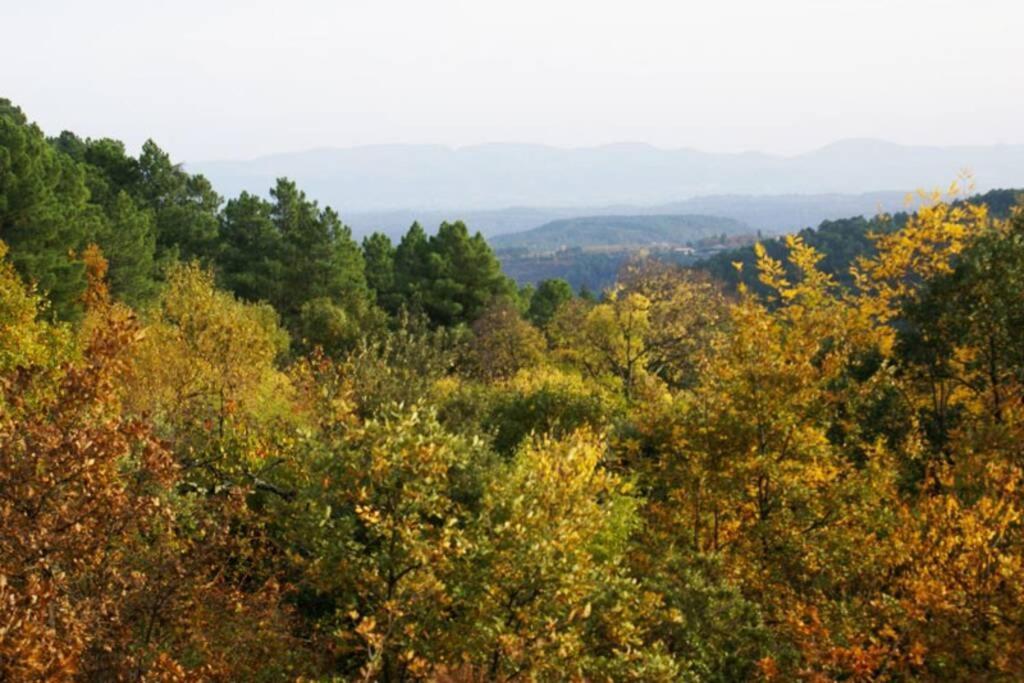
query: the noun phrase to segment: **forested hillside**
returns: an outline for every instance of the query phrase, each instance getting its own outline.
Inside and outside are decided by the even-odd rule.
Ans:
[[[640,215],[636,216],[593,216],[557,220],[527,231],[495,236],[490,241],[497,248],[526,248],[534,252],[553,251],[567,247],[591,248],[608,247],[689,246],[702,239],[722,235],[753,234],[753,229],[735,220],[715,216],[699,215]]]
[[[434,225],[458,217],[482,232],[485,237],[521,232],[558,220],[583,216],[625,216],[706,215],[730,218],[768,234],[792,231],[801,227],[817,225],[824,220],[857,215],[896,211],[904,208],[905,190],[851,194],[725,195],[706,195],[665,204],[639,205],[549,206],[539,207],[523,206],[484,210],[450,208],[442,210],[398,209],[375,211],[345,210],[346,222],[352,224],[353,234],[361,236],[378,230],[393,237],[401,235],[413,221]]]
[[[356,243],[336,213],[280,178],[267,199],[243,193],[225,201],[203,177],[186,172],[150,141],[135,158],[118,141],[45,134],[7,101],[0,102],[0,680],[173,681],[470,681],[1018,680],[1024,671],[1024,210],[937,194],[868,242],[861,222],[834,238],[857,246],[832,249],[830,228],[787,238],[781,247],[756,247],[742,271],[760,284],[732,292],[700,272],[651,261],[632,263],[599,301],[554,278],[520,291],[503,275],[487,242],[460,223],[444,223],[432,234],[415,224],[397,244],[380,234]]]
[[[876,252],[873,236],[893,232],[904,226],[909,214],[904,211],[871,217],[858,216],[846,219],[824,221],[815,229],[807,228],[796,233],[804,242],[822,253],[821,269],[844,284],[852,284],[850,268],[858,258],[874,256]],[[761,282],[756,268],[757,254],[755,247],[751,245],[722,251],[697,263],[697,267],[706,271],[735,291],[740,283],[763,294],[767,291]],[[1020,190],[1005,189],[992,191],[969,198],[971,203],[985,205],[993,217],[1008,218],[1021,194]],[[760,241],[763,247],[772,258],[785,261],[788,253],[787,237],[777,237]],[[926,205],[931,199],[926,196],[922,198]]]
[[[755,230],[735,220],[713,216],[695,215],[641,215],[637,216],[597,216],[557,220],[531,230],[494,237],[489,241],[495,246],[503,271],[520,285],[532,286],[550,279],[566,280],[574,289],[599,293],[613,286],[620,271],[630,262],[640,259],[652,259],[680,265],[691,265],[714,251],[741,244],[751,244],[756,238]]]
[[[691,241],[685,245],[669,245],[663,243],[582,248],[577,246],[560,248],[554,251],[536,252],[526,247],[500,248],[496,253],[503,271],[520,285],[529,287],[549,279],[564,279],[576,289],[600,293],[614,286],[621,270],[633,261],[652,260],[684,266],[691,266],[723,251],[751,245],[759,239],[757,235],[743,232],[734,235],[718,234]]]

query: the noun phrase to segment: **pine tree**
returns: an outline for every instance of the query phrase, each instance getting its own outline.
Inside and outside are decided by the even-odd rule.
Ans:
[[[271,192],[274,202],[270,216],[277,226],[282,242],[282,258],[284,266],[282,299],[275,302],[286,319],[294,320],[301,311],[303,304],[316,299],[325,299],[350,310],[363,306],[368,296],[362,255],[357,245],[352,239],[350,229],[341,222],[336,212],[329,208],[320,209],[315,201],[309,200],[292,181],[282,178]]]
[[[139,208],[126,192],[120,191],[107,208],[107,213],[95,236],[95,240],[109,263],[109,276],[111,293],[129,304],[136,305],[149,300],[157,290],[155,277],[156,269],[154,259],[156,248],[156,241],[152,212]]]
[[[548,323],[562,304],[573,298],[573,292],[570,284],[562,278],[544,280],[538,284],[529,302],[528,316],[532,322],[542,327]]]
[[[219,276],[224,286],[241,298],[250,301],[264,301],[280,304],[283,298],[282,285],[285,269],[281,233],[272,218],[273,206],[263,198],[243,192],[239,197],[228,201],[220,217],[220,242],[217,259]]]
[[[190,175],[171,161],[169,155],[157,146],[151,139],[144,143],[139,160],[142,178],[137,197],[155,212],[158,259],[162,261],[171,258],[209,260],[215,248],[218,225],[217,215],[221,200],[207,179],[200,175]]]
[[[414,222],[398,244],[395,253],[395,285],[400,305],[411,311],[422,312],[425,289],[429,282],[429,247],[427,235],[418,222]]]
[[[10,247],[11,260],[21,275],[34,283],[52,302],[54,311],[62,318],[75,318],[80,312],[78,300],[85,287],[84,267],[74,254],[85,246],[87,238],[95,229],[97,217],[86,210],[89,194],[82,171],[71,158],[54,150],[36,125],[29,124],[24,114],[7,100],[0,99],[0,236]]]
[[[401,303],[396,288],[396,277],[395,266],[396,250],[389,237],[378,232],[364,238],[362,244],[362,251],[365,262],[367,284],[374,293],[378,305],[391,314],[397,313]]]

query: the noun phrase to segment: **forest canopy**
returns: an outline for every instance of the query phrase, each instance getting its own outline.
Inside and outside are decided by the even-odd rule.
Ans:
[[[337,214],[282,177],[265,197],[244,194],[226,201],[150,141],[135,158],[118,141],[47,136],[11,103],[0,103],[0,680],[303,680],[460,681],[1015,680],[1024,670],[1024,209],[964,199],[959,188],[929,195],[885,230],[857,230],[833,249],[831,228],[755,246],[736,263],[731,287],[703,271],[654,261],[631,261],[602,296],[581,296],[559,279],[520,289],[504,276],[487,241],[456,221],[431,234],[415,223],[397,244],[377,233],[357,244]]]

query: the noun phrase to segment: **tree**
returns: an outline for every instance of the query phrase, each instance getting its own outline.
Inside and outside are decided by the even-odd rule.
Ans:
[[[977,407],[985,410],[993,421],[1003,422],[1005,411],[1020,400],[1019,392],[1024,375],[1024,349],[1018,331],[1024,323],[1024,315],[1019,304],[1024,296],[1024,232],[1006,223],[996,222],[984,227],[957,258],[951,272],[930,279],[903,306],[900,316],[904,323],[897,336],[897,350],[915,380],[926,385],[933,400],[919,407],[931,441],[937,452],[946,451],[952,434]]]
[[[319,348],[332,355],[338,355],[353,348],[361,337],[367,332],[367,325],[371,317],[365,308],[351,312],[334,303],[331,299],[323,297],[304,302],[299,314],[298,332],[304,345],[310,348]]]
[[[129,304],[138,305],[151,300],[156,291],[156,265],[154,259],[156,248],[155,234],[151,212],[139,208],[126,192],[120,191],[106,209],[107,215],[95,236],[95,242],[102,250],[109,263],[109,278],[111,291],[115,296]]]
[[[626,396],[630,397],[646,369],[645,361],[649,351],[644,340],[651,328],[649,315],[651,303],[643,294],[610,292],[606,302],[589,307],[584,304],[578,307],[563,307],[561,314],[552,324],[551,333],[559,354],[588,373],[595,380],[614,380],[620,382]]]
[[[342,359],[343,372],[351,385],[357,413],[364,418],[373,416],[382,411],[388,412],[394,404],[410,405],[433,397],[460,368],[468,352],[464,331],[430,327],[424,319],[402,313],[394,322],[393,326],[363,337]]]
[[[547,435],[558,439],[581,429],[599,430],[623,417],[622,402],[619,396],[603,387],[587,380],[578,373],[541,365],[537,367],[525,367],[509,380],[491,389],[485,400],[471,392],[464,400],[476,409],[475,418],[486,433],[493,435],[493,447],[502,455],[511,456],[531,435]],[[462,398],[457,395],[450,398],[445,413],[455,413],[453,404]]]
[[[696,362],[726,329],[728,315],[726,301],[717,285],[699,273],[670,264],[654,261],[642,261],[629,264],[620,274],[620,281],[625,291],[642,295],[650,302],[649,316],[650,326],[644,341],[646,366],[649,371],[674,388],[693,384],[697,379]]]
[[[395,283],[401,306],[412,312],[424,312],[424,301],[430,282],[430,247],[426,233],[418,222],[414,222],[396,247],[394,259]]]
[[[86,209],[89,195],[84,175],[72,159],[53,150],[37,126],[29,124],[24,114],[7,100],[0,99],[0,238],[8,244],[11,260],[19,273],[37,286],[51,300],[54,313],[65,319],[77,318],[81,311],[78,300],[85,287],[84,265],[73,255],[85,246],[88,236],[94,232],[96,218]]]
[[[50,140],[55,149],[73,159],[84,172],[92,210],[96,210],[96,224],[88,239],[100,246],[109,265],[109,275],[111,291],[115,297],[134,305],[148,301],[155,294],[158,273],[155,260],[156,246],[154,211],[143,204],[139,196],[142,179],[142,171],[138,160],[127,155],[121,142],[109,139],[83,140],[65,130],[58,138]]]
[[[395,254],[396,285],[403,304],[408,309],[425,313],[435,325],[452,326],[475,321],[493,299],[500,297],[514,298],[515,287],[501,272],[500,265],[489,246],[479,232],[471,237],[464,223],[442,223],[435,235],[428,238],[420,226],[415,222],[397,247]]]
[[[211,259],[216,244],[218,225],[217,213],[222,200],[205,177],[187,173],[150,139],[144,143],[138,162],[142,177],[138,189],[137,199],[154,212],[158,261],[177,258],[186,261],[193,259]]]
[[[386,235],[376,232],[364,238],[362,244],[362,251],[365,262],[366,277],[368,286],[374,294],[378,306],[394,315],[398,313],[401,306],[401,299],[396,288],[396,250],[391,241]]]
[[[309,200],[291,181],[280,179],[271,193],[274,201],[270,212],[281,238],[283,268],[281,297],[275,305],[289,324],[294,326],[299,319],[303,305],[317,299],[329,300],[352,315],[366,310],[368,298],[362,254],[351,236],[350,229],[341,223],[336,213],[329,208],[321,210],[315,202]]]
[[[480,233],[470,236],[464,222],[442,223],[437,233],[429,239],[431,282],[428,296],[424,304],[427,313],[439,323],[448,325],[473,321],[481,314],[488,303],[498,296],[514,296],[514,290],[510,281],[501,273],[500,264]]]
[[[220,245],[217,260],[219,279],[227,289],[242,299],[253,302],[262,301],[278,305],[284,300],[284,283],[286,266],[281,232],[273,219],[273,205],[259,197],[243,192],[239,197],[228,201],[220,215],[219,232]]]
[[[145,576],[134,576],[129,557],[145,548],[144,538],[166,518],[158,500],[174,472],[168,455],[143,424],[120,415],[113,385],[126,369],[126,349],[138,332],[125,310],[109,309],[103,324],[95,326],[79,360],[64,360],[48,370],[49,358],[36,366],[34,352],[52,334],[34,319],[32,296],[20,291],[5,262],[0,280],[0,298],[4,303],[3,326],[27,343],[16,360],[5,354],[0,381],[0,537],[0,678],[67,680],[84,671],[100,648],[126,655],[114,664],[115,671],[127,673],[133,664],[122,648],[130,633],[127,603],[145,587]]]
[[[631,397],[639,384],[655,378],[675,388],[695,381],[695,360],[720,332],[726,316],[724,299],[710,281],[676,267],[648,262],[634,265],[623,271],[621,284],[607,293],[602,303],[589,304],[582,298],[560,308],[548,326],[548,332],[559,355],[582,369],[596,379],[613,379],[621,383],[627,397]]]
[[[45,316],[46,301],[30,288],[24,285],[8,258],[8,247],[0,241],[0,373],[14,373],[20,368],[52,368],[65,361],[72,351],[70,329],[64,325],[47,323],[40,319]]]
[[[569,283],[562,279],[548,279],[540,282],[529,301],[528,317],[535,324],[542,328],[552,319],[561,305],[573,298],[573,292]]]
[[[141,168],[138,160],[128,155],[123,144],[119,141],[107,138],[83,140],[70,131],[63,131],[58,137],[50,141],[52,146],[60,152],[67,155],[84,168],[91,199],[96,204],[106,206],[112,203],[120,192],[125,192],[134,197],[138,192],[142,179]]]
[[[636,523],[636,502],[629,494],[629,486],[600,465],[602,450],[595,435],[582,430],[559,441],[540,439],[523,447],[504,472],[493,478],[485,492],[470,563],[475,573],[467,585],[470,608],[463,645],[473,673],[491,680],[517,675],[535,678],[575,676],[582,678],[614,670],[617,676],[647,680],[671,680],[673,671],[669,662],[643,675],[624,676],[625,671],[653,663],[642,639],[635,629],[630,604],[632,585],[622,573],[621,561],[629,535]]]
[[[129,411],[152,418],[159,434],[169,442],[188,475],[201,488],[251,483],[262,463],[248,448],[226,448],[224,444],[287,409],[288,384],[286,376],[275,367],[276,358],[288,347],[288,335],[279,327],[276,313],[266,304],[245,304],[227,293],[216,290],[212,273],[195,263],[175,267],[169,272],[167,285],[134,355],[132,373],[126,377],[123,389]]]
[[[492,381],[510,378],[523,368],[536,368],[543,360],[546,345],[542,334],[529,323],[522,319],[517,310],[508,301],[500,301],[491,305],[472,325],[473,337],[471,348],[476,376]]]
[[[300,503],[290,511],[299,521],[288,530],[290,543],[306,548],[300,561],[304,605],[330,635],[338,673],[366,680],[424,679],[452,660],[458,642],[450,636],[458,591],[449,581],[454,567],[469,549],[465,532],[467,508],[459,493],[460,473],[466,469],[475,447],[444,433],[430,413],[418,406],[398,407],[365,423],[354,416],[344,379],[329,362],[301,367],[298,383],[318,427],[304,460],[311,463]]]

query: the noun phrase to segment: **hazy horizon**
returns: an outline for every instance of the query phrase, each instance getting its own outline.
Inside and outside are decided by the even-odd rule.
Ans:
[[[43,0],[0,7],[0,23],[15,27],[0,45],[0,59],[19,66],[5,74],[0,89],[51,135],[67,128],[86,136],[121,138],[131,151],[151,137],[178,159],[190,162],[248,159],[314,149],[389,144],[434,144],[459,148],[489,143],[536,144],[572,148],[630,142],[715,153],[757,152],[791,156],[846,139],[877,139],[904,145],[952,146],[1024,143],[1024,88],[1010,87],[1024,58],[1024,46],[1015,35],[1024,7],[1004,0],[980,0],[969,6],[948,0],[868,1],[855,4],[830,0],[735,1],[706,5],[642,1],[628,5],[570,0],[556,4],[532,0],[507,6],[462,1],[365,3],[316,0],[280,5],[264,1],[204,3],[192,0],[161,6],[114,0],[83,4],[62,0]]]
[[[325,152],[354,151],[370,149],[431,148],[454,152],[491,147],[509,147],[546,149],[564,151],[577,151],[635,147],[667,152],[691,152],[703,155],[730,156],[754,156],[759,155],[781,159],[793,159],[843,145],[856,143],[879,144],[895,147],[939,150],[1014,147],[1024,146],[1024,142],[967,143],[959,144],[920,144],[896,142],[882,138],[862,137],[847,137],[837,139],[805,149],[788,152],[773,152],[754,149],[727,151],[707,149],[692,145],[663,145],[637,140],[622,140],[586,145],[545,143],[511,140],[494,140],[463,144],[450,144],[426,142],[403,143],[399,142],[369,143],[346,145],[322,145],[296,149],[275,151],[251,156],[198,159],[184,161],[189,165],[202,165],[210,163],[241,163]]]

